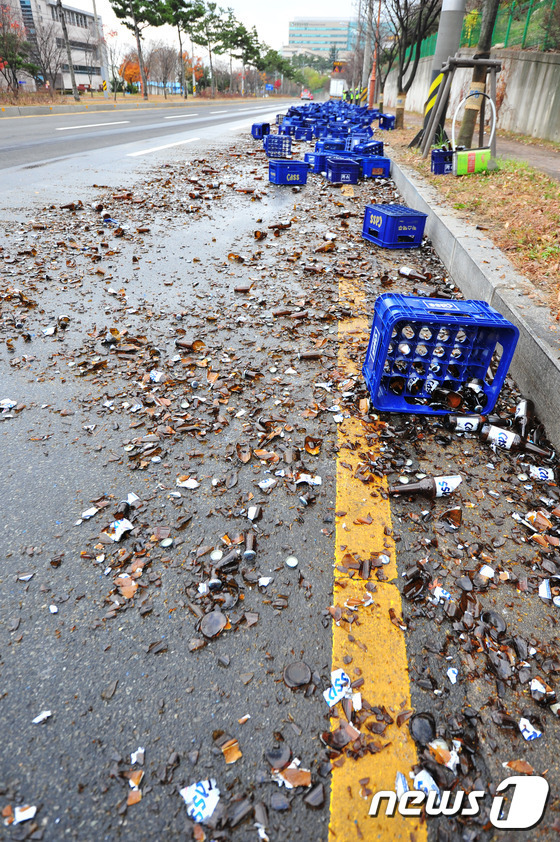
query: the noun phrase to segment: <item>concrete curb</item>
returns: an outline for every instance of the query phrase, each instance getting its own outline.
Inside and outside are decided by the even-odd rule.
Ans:
[[[483,233],[459,218],[443,201],[433,186],[419,182],[417,174],[392,161],[391,176],[408,206],[427,213],[426,231],[450,275],[466,297],[486,301],[519,329],[520,335],[510,370],[524,396],[531,398],[553,444],[560,450],[560,328],[548,308],[535,303],[538,294],[534,286],[516,271],[507,258]]]
[[[213,106],[225,103],[234,104],[246,104],[262,102],[268,102],[263,97],[237,100],[223,100],[217,99],[210,101],[189,97],[188,101],[183,100],[163,102],[116,102],[112,101],[74,104],[35,106],[6,106],[0,107],[0,118],[24,116],[34,116],[46,114],[86,113],[97,111],[109,111],[132,110],[140,108],[151,108],[204,107]]]

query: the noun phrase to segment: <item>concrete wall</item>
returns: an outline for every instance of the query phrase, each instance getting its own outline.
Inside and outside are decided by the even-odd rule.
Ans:
[[[503,60],[502,69],[497,79],[498,126],[503,129],[549,140],[560,141],[560,54],[510,50],[494,50],[491,57]],[[406,109],[422,113],[430,82],[432,66],[432,56],[421,60],[415,80],[407,96]],[[468,93],[472,72],[469,68],[456,71],[452,88],[448,117],[452,117],[457,104]],[[391,71],[385,87],[385,103],[388,109],[394,109],[396,104],[396,71]],[[461,55],[473,54],[474,50],[462,49]]]

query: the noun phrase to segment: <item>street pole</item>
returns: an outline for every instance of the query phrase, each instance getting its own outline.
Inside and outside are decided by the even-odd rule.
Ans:
[[[459,50],[463,20],[466,8],[466,0],[443,0],[436,45],[433,61],[429,92],[424,107],[424,123],[423,127],[410,144],[410,146],[419,146],[431,115],[430,113],[436,103],[439,87],[444,81],[441,69],[450,57],[454,57]],[[446,105],[445,105],[436,131],[443,132],[445,121]]]
[[[192,38],[191,39],[191,57],[192,79],[193,97],[196,97],[196,82],[195,73],[194,60],[195,62],[194,55],[194,50]]]
[[[105,42],[101,35],[97,13],[96,4],[96,0],[92,0],[95,24],[96,37],[100,53],[100,63],[101,75],[103,86],[104,99],[108,99],[108,89],[106,68],[105,55]]]
[[[372,109],[375,97],[376,81],[379,51],[380,27],[381,4],[381,0],[379,0],[378,9],[377,23],[376,27],[375,46],[374,59],[372,67],[371,76],[369,81],[368,102],[368,108]]]
[[[361,86],[362,90],[367,84],[370,72],[371,52],[371,44],[373,32],[373,0],[368,0],[367,15],[366,38],[364,48],[363,64],[362,69]]]

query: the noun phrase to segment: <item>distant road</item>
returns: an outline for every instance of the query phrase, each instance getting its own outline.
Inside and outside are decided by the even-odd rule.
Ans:
[[[127,144],[132,148],[122,150],[122,155],[142,157],[165,147],[193,141],[202,130],[211,128],[219,130],[221,123],[226,130],[235,127],[236,123],[251,122],[268,117],[276,110],[283,111],[289,106],[284,100],[281,104],[223,103],[196,103],[189,106],[117,110],[5,118],[0,121],[0,169],[40,165],[55,159],[59,160],[79,154]]]

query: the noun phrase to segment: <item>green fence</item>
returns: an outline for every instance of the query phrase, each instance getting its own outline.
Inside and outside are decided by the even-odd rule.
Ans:
[[[492,45],[496,47],[512,47],[544,49],[548,48],[549,25],[548,16],[555,6],[556,0],[544,0],[537,2],[530,0],[530,2],[520,3],[513,2],[499,10],[493,32]],[[461,38],[461,47],[475,47],[478,42],[481,25],[481,14],[477,9],[465,16]]]
[[[521,2],[512,1],[499,10],[493,32],[492,47],[517,47],[523,49],[538,49],[543,50],[560,47],[553,40],[550,19],[559,0],[548,0]],[[481,26],[481,11],[474,10],[465,16],[460,42],[462,47],[477,47]],[[434,55],[437,38],[437,32],[422,41],[421,47],[421,58]],[[412,48],[408,48],[408,55]],[[552,23],[552,29],[556,28]]]

